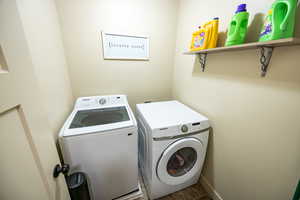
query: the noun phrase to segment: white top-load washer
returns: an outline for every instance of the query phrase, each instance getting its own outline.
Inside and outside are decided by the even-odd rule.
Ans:
[[[92,200],[111,200],[138,190],[138,170],[137,157],[138,153],[137,144],[137,124],[134,116],[130,108],[125,95],[113,95],[111,96],[98,96],[78,98],[73,110],[60,131],[60,142],[65,163],[70,165],[70,173],[80,171],[86,173],[88,178],[90,189]]]
[[[164,102],[158,102],[139,104],[137,106],[137,115],[139,138],[139,163],[142,174],[150,199],[155,199],[179,190],[196,183],[200,175],[206,152],[210,126],[207,118],[177,101],[166,101]]]

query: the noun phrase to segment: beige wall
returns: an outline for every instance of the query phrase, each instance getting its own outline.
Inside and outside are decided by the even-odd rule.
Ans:
[[[127,94],[132,107],[139,102],[143,102],[147,100],[154,100],[169,99],[171,96],[171,89],[173,69],[173,63],[175,44],[175,29],[177,21],[177,0],[154,0],[150,1],[142,0],[125,0],[121,1],[115,0],[56,0],[62,27],[73,92],[75,97],[93,95],[118,94]],[[103,60],[102,52],[101,31],[117,33],[124,33],[136,35],[146,35],[150,37],[150,61],[119,61]]]
[[[74,96],[96,95],[122,93],[127,94],[131,105],[148,100],[160,100],[172,98],[171,90],[173,86],[173,98],[177,99],[209,117],[213,128],[204,175],[225,200],[277,200],[287,199],[291,197],[299,175],[300,167],[299,149],[300,143],[300,126],[299,122],[300,110],[300,70],[297,58],[300,52],[300,47],[287,47],[275,49],[268,74],[266,78],[260,78],[259,71],[258,51],[228,52],[208,56],[207,68],[205,73],[200,72],[200,66],[193,56],[182,55],[189,45],[191,34],[200,24],[216,16],[221,18],[220,31],[225,31],[234,10],[239,1],[193,0],[180,0],[179,8],[176,0],[153,1],[127,0],[122,1],[112,0],[56,0],[69,69],[69,74],[66,63],[54,3],[50,0],[19,1],[19,7],[40,87],[51,125],[55,134],[70,110],[73,103],[68,74],[70,78]],[[100,30],[111,32],[150,36],[150,61],[103,61]],[[250,13],[265,13],[270,5],[270,1],[264,0],[249,4]],[[247,41],[254,41],[257,35],[262,14],[250,17],[256,22],[251,24]]]
[[[220,31],[225,31],[236,6],[241,1],[195,0],[181,0],[179,8],[173,89],[174,98],[181,101],[209,117],[213,128],[210,140],[208,155],[204,171],[205,176],[225,200],[276,200],[291,199],[294,189],[299,178],[300,164],[299,150],[300,144],[300,72],[299,63],[300,47],[292,47],[276,48],[266,78],[260,78],[258,51],[254,50],[235,52],[220,53],[208,56],[206,72],[202,73],[199,65],[194,56],[182,55],[189,45],[192,33],[198,25],[216,16],[220,16]],[[248,1],[252,20],[254,13],[265,12],[272,1],[264,0],[254,2]],[[252,35],[257,33],[255,27],[258,23],[261,16],[257,15],[255,24],[251,26]],[[253,37],[247,40],[253,41]]]
[[[55,136],[56,137],[60,128],[70,111],[73,105],[73,98],[69,78],[67,65],[64,52],[60,29],[55,3],[53,0],[32,0],[26,1],[18,0],[18,6],[22,21],[25,34],[28,44],[37,77],[42,99],[47,112],[52,131]]]

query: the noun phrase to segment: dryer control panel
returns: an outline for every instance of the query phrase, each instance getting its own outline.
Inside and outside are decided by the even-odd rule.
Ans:
[[[153,132],[152,136],[155,138],[156,138],[175,137],[183,135],[187,135],[203,131],[210,127],[208,120],[205,120],[205,121],[190,123],[188,123],[180,125],[167,127],[156,129]]]

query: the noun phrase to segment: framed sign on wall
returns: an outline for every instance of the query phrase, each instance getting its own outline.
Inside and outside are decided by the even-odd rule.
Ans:
[[[117,34],[102,32],[102,37],[103,55],[104,59],[128,60],[149,60],[149,39],[148,37],[140,36],[136,36]]]

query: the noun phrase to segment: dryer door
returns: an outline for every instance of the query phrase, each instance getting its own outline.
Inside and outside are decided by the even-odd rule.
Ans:
[[[170,185],[176,185],[181,184],[189,180],[193,177],[198,174],[202,167],[204,159],[204,148],[202,143],[198,140],[194,138],[184,138],[177,141],[172,144],[164,151],[159,160],[157,166],[157,175],[160,180],[164,183]]]

